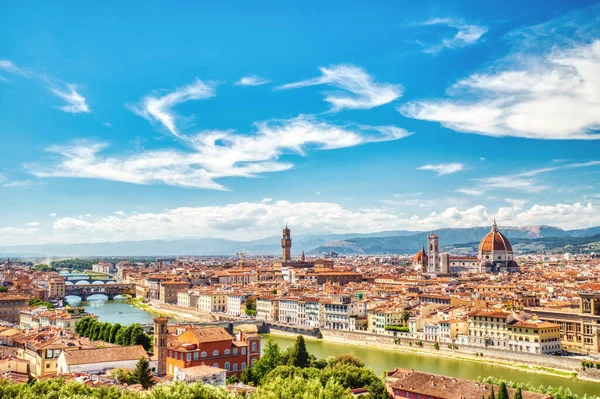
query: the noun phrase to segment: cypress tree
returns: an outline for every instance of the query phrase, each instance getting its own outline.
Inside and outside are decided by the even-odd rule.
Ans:
[[[509,396],[506,384],[503,381],[500,385],[498,395],[498,399],[510,399]]]
[[[495,399],[494,388],[493,384],[491,387],[491,393],[489,397],[489,399]]]
[[[150,365],[148,359],[142,357],[138,361],[134,373],[135,380],[146,390],[147,389],[154,385],[154,378],[152,374],[150,369]]]
[[[117,334],[121,328],[120,322],[119,324],[118,322],[113,325],[112,326],[110,332],[110,337],[108,341],[106,342],[112,343],[116,343],[116,340]]]
[[[112,326],[112,324],[108,322],[106,322],[103,331],[102,340],[109,343],[110,337]]]
[[[296,339],[294,346],[291,351],[287,363],[290,366],[294,366],[302,368],[307,368],[310,364],[310,360],[309,356],[303,336],[299,335]]]
[[[520,386],[519,389],[518,387],[514,396],[514,399],[522,399],[522,392]]]

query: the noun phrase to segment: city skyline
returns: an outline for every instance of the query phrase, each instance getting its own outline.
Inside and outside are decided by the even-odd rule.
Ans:
[[[300,10],[287,3],[191,5],[185,9],[151,2],[146,8],[132,3],[121,5],[119,13],[74,3],[60,10],[38,3],[34,14],[26,2],[11,7],[0,19],[0,245],[61,242],[66,243],[197,237],[213,237],[246,240],[273,236],[287,221],[296,233],[362,233],[392,230],[422,231],[436,228],[489,226],[495,216],[500,226],[551,225],[566,229],[600,226],[599,150],[600,84],[594,71],[600,70],[600,7],[593,2],[534,1],[497,4],[431,3],[418,7],[406,2],[375,6],[332,2],[314,9],[307,2]]]

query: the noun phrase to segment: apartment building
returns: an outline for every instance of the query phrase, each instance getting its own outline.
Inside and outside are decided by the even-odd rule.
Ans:
[[[245,303],[248,297],[248,295],[240,293],[227,293],[226,308],[226,312],[228,315],[237,316],[243,315],[245,310]]]
[[[272,296],[266,296],[257,298],[256,303],[257,312],[256,319],[260,320],[269,321],[279,321],[279,298]]]
[[[166,369],[169,376],[178,375],[180,370],[202,365],[206,365],[227,370],[227,376],[235,375],[239,378],[245,368],[253,366],[260,357],[260,336],[256,334],[247,334],[241,333],[234,337],[221,327],[211,327],[209,328],[191,328],[170,340],[167,348]]]
[[[561,349],[572,352],[581,353],[596,353],[600,352],[600,292],[578,292],[580,305],[579,309],[564,308],[560,309],[550,308],[530,308],[527,310],[540,319],[558,325],[560,329]]]
[[[20,311],[24,309],[27,305],[29,298],[25,296],[4,293],[0,293],[0,320],[15,324],[19,324]]]
[[[507,349],[507,344],[508,324],[514,320],[513,313],[498,310],[494,311],[478,310],[468,314],[468,318],[467,322],[468,328],[468,344],[475,346],[492,347],[500,349]]]
[[[198,300],[197,309],[206,311],[222,313],[226,312],[227,308],[227,293],[218,291],[214,291],[210,292],[198,292]]]
[[[560,336],[560,325],[538,320],[529,320],[527,321],[517,321],[508,325],[508,350],[520,352],[542,354],[549,354],[560,353],[561,349]]]
[[[190,284],[188,282],[180,281],[165,281],[160,284],[160,293],[159,298],[161,302],[168,304],[177,304],[178,297],[178,293],[182,291],[186,291],[190,288]]]

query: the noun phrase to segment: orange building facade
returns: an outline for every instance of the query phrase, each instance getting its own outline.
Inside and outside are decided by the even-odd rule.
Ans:
[[[260,336],[256,334],[247,334],[241,333],[236,336],[231,335],[223,327],[212,327],[210,328],[191,328],[179,335],[170,339],[167,346],[166,373],[172,376],[177,370],[202,365],[216,367],[227,370],[227,376],[237,375],[238,379],[247,367],[252,367],[260,357]]]

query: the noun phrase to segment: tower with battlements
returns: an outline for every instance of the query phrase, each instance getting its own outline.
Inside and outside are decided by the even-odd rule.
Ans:
[[[291,233],[286,223],[286,227],[283,229],[282,240],[281,238],[282,256],[282,262],[287,262],[291,260],[291,248],[292,244]]]

